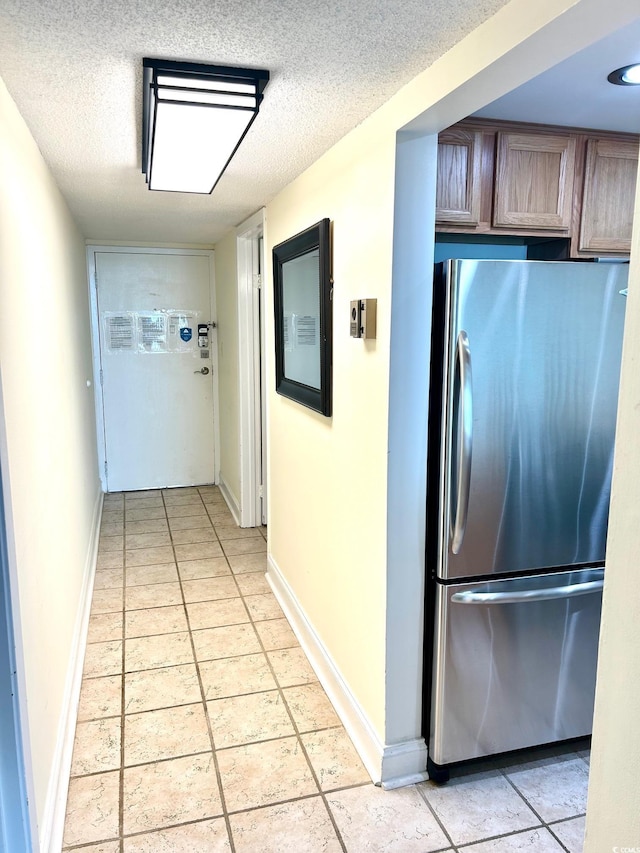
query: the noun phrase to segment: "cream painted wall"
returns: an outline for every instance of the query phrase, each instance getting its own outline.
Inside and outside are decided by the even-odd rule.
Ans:
[[[267,323],[269,411],[269,556],[290,587],[325,648],[383,744],[408,742],[420,735],[420,667],[424,565],[424,486],[428,363],[429,297],[409,298],[421,282],[429,288],[428,268],[434,221],[427,210],[435,179],[433,134],[638,16],[635,0],[540,0],[514,0],[408,85],[293,182],[266,207],[266,255],[269,259],[273,246],[324,217],[332,219],[334,231],[333,268],[334,274],[333,417],[327,420],[274,393],[273,324]],[[378,336],[375,342],[351,340],[348,331],[349,300],[365,296],[378,298]],[[415,182],[423,181],[426,202],[417,203],[403,170],[416,152],[398,150],[398,173],[396,177],[396,134],[402,129],[402,140],[410,144],[412,132],[424,137],[422,169]],[[408,221],[405,210],[394,208],[395,179],[403,180],[406,205],[416,204],[418,228],[408,238],[399,230],[394,243],[393,226]],[[424,384],[404,384],[403,369],[410,365],[414,375],[422,372]],[[271,272],[268,264],[267,319],[273,312]],[[405,263],[396,251],[405,243],[411,256]],[[414,337],[421,327],[425,339]]]
[[[638,555],[640,551],[640,354],[640,191],[637,189],[623,355],[605,577],[587,816],[585,853],[599,853],[624,849],[640,850],[640,727],[638,723],[640,711],[640,579]]]
[[[0,414],[3,486],[9,519],[9,554],[18,647],[24,666],[23,700],[33,813],[41,832],[47,799],[57,780],[53,779],[69,672],[74,656],[74,638],[85,574],[90,568],[93,519],[100,495],[97,466],[93,388],[86,386],[92,375],[85,245],[29,131],[0,80],[0,362],[3,408]]]
[[[238,292],[237,269],[237,243],[235,229],[215,246],[214,260],[215,264],[217,332],[219,374],[218,378],[220,443],[220,474],[238,507],[240,498],[240,447],[238,351]]]
[[[269,554],[294,591],[302,607],[359,703],[365,708],[380,738],[384,739],[386,563],[386,489],[388,384],[395,144],[395,130],[391,124],[382,133],[353,132],[266,207],[267,259],[273,246],[327,216],[333,221],[333,416],[330,420],[274,393],[274,362],[272,285],[267,290],[267,387],[269,391]],[[349,300],[364,296],[378,299],[377,340],[366,342],[349,338]]]

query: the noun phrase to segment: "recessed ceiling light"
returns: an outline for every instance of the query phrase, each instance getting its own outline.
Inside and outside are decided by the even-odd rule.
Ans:
[[[617,85],[640,85],[640,63],[637,63],[619,68],[609,74],[607,79],[610,82]]]

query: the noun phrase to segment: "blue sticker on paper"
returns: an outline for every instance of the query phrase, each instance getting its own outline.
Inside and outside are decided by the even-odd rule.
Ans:
[[[181,327],[180,330],[180,336],[183,342],[187,342],[191,340],[192,336],[192,329],[188,327]]]

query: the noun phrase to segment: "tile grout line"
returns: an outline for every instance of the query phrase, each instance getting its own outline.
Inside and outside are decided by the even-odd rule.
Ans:
[[[280,697],[283,703],[294,730],[296,738],[324,805],[340,845],[344,853],[348,853],[346,845],[337,824],[328,802],[326,795],[321,786],[317,775],[310,760],[309,756],[304,744],[298,727],[287,701],[264,644],[262,638],[256,628],[251,614],[249,614],[257,637],[277,688]],[[242,597],[241,589],[240,593]]]
[[[453,841],[451,836],[443,822],[438,815],[434,807],[429,800],[426,793],[426,789],[420,785],[416,785],[419,795],[425,803],[449,843],[449,846],[455,850],[457,850],[456,846]]]
[[[206,696],[190,623],[189,613],[183,587],[183,583],[178,564],[173,537],[173,532],[169,525],[169,532],[182,599],[191,649],[200,691],[202,705],[211,748],[210,752],[214,766],[220,802],[230,847],[230,853],[236,853],[234,840],[232,834],[220,769],[216,753],[214,736],[208,712]],[[215,527],[211,521],[207,511],[207,516],[216,536]],[[198,490],[198,495],[206,511],[207,509]],[[166,505],[163,494],[162,499],[166,509]]]
[[[507,774],[504,768],[498,767],[497,769],[521,798],[527,806],[540,821],[542,825],[549,831],[555,840],[556,836],[550,828],[548,824],[530,802],[527,798],[517,787]],[[561,845],[564,850],[567,851],[567,849],[563,843],[556,839]]]

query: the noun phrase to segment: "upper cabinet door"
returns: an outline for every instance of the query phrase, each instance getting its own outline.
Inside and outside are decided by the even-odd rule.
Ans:
[[[496,178],[493,220],[494,227],[503,228],[546,229],[557,231],[567,235],[571,226],[572,200],[575,165],[576,139],[571,136],[500,132],[497,136]]]
[[[454,129],[444,131],[439,135],[436,198],[436,222],[475,226],[480,222],[481,196],[480,177],[481,179],[482,134],[477,132]]]
[[[630,253],[638,158],[638,143],[594,138],[587,140],[583,201],[580,232],[579,251],[591,253]]]

